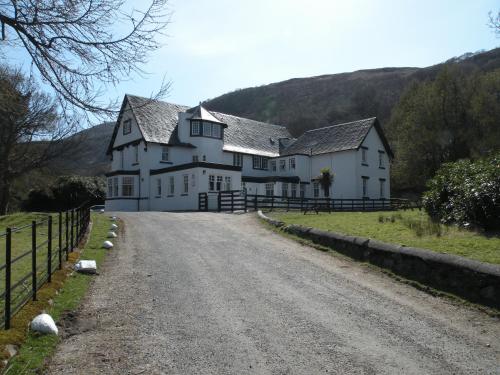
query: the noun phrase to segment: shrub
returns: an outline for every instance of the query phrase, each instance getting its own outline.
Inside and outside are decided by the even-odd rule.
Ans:
[[[428,189],[424,195],[423,200],[424,207],[431,217],[447,224],[452,223],[467,227],[478,227],[487,230],[500,230],[500,152],[490,157],[476,161],[464,160],[444,164],[427,184]]]

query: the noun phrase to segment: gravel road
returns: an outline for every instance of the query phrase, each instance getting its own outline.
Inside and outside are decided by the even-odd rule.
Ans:
[[[500,320],[468,307],[432,296],[396,281],[374,269],[339,256],[319,251],[278,235],[263,227],[252,214],[236,215],[209,213],[146,213],[118,213],[126,225],[118,240],[118,248],[112,251],[96,279],[83,306],[71,320],[71,329],[63,329],[64,337],[46,372],[51,374],[401,374],[500,374]]]

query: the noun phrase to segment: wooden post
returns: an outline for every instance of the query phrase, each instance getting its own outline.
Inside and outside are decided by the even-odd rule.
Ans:
[[[37,244],[36,237],[37,232],[36,228],[37,224],[36,221],[32,221],[32,297],[33,301],[36,301],[37,285],[37,281],[36,274],[37,270],[36,249],[36,242]]]
[[[257,202],[258,198],[257,194],[255,194],[254,199],[254,209],[256,212],[258,208],[258,204]]]
[[[10,329],[11,301],[11,228],[6,228],[6,255],[5,262],[6,260],[5,281],[5,311],[4,326],[5,330]]]
[[[58,259],[59,269],[62,269],[62,212],[59,212],[58,219]]]
[[[219,190],[218,195],[218,212],[221,212],[222,207],[221,206],[222,204],[221,193]]]
[[[69,245],[69,214],[67,210],[65,213],[65,242],[66,246],[65,247],[66,257],[66,261],[68,261]]]
[[[52,216],[48,216],[48,231],[47,250],[48,250],[47,257],[47,264],[48,280],[49,284],[51,282],[52,266]]]
[[[234,193],[235,195],[234,191],[232,192],[231,193],[231,212],[234,212]]]
[[[74,246],[74,210],[75,209],[71,210],[71,243],[70,248],[71,246],[71,251],[73,250]]]

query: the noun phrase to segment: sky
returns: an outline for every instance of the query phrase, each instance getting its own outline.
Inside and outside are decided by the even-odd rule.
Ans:
[[[171,21],[162,40],[163,47],[151,55],[149,62],[144,68],[149,74],[142,77],[137,76],[109,91],[109,95],[121,97],[126,93],[148,96],[155,92],[164,77],[171,82],[171,89],[165,100],[176,104],[195,105],[202,101],[241,88],[256,86],[293,78],[345,72],[371,68],[408,66],[423,67],[439,63],[464,53],[500,47],[500,40],[488,26],[488,12],[500,10],[498,0],[251,0],[170,0]],[[128,0],[128,6],[143,7],[147,0]]]

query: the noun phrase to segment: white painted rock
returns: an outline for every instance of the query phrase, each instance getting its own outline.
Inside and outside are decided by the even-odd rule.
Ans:
[[[115,230],[118,229],[118,225],[117,225],[113,223],[112,223],[110,227],[111,230]]]
[[[110,241],[104,241],[103,246],[106,249],[110,249],[114,246],[112,242]]]
[[[58,335],[58,329],[54,321],[50,315],[44,313],[37,316],[32,320],[31,325],[31,330],[45,334],[53,334]]]
[[[83,273],[91,274],[95,274],[97,270],[96,261],[94,260],[81,260],[76,263],[74,267],[76,271]]]
[[[117,217],[115,216],[111,216],[111,218],[109,218],[113,221],[116,221],[117,219]]]
[[[114,231],[110,231],[109,233],[108,231],[108,238],[116,238],[117,236],[117,235]]]

